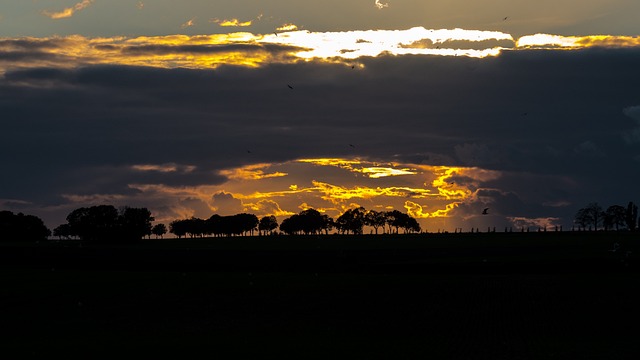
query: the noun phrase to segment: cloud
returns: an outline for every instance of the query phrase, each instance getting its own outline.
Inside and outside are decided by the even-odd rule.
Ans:
[[[272,215],[278,217],[287,217],[295,214],[295,212],[282,210],[280,206],[276,201],[267,199],[262,199],[255,203],[244,204],[246,211],[250,211],[260,217],[264,216],[268,216]]]
[[[208,208],[184,199],[198,199],[211,209],[217,206],[211,194],[230,193],[229,212],[248,211],[254,205],[266,212],[270,201],[275,201],[283,212],[297,212],[302,203],[325,209],[332,218],[354,202],[369,208],[406,210],[410,200],[414,214],[430,214],[460,202],[445,218],[429,217],[420,220],[424,228],[464,226],[507,226],[512,218],[558,218],[564,224],[570,223],[576,209],[594,200],[604,205],[628,203],[637,186],[633,159],[640,153],[639,143],[625,143],[620,137],[638,126],[623,110],[637,103],[639,49],[515,50],[484,59],[412,55],[358,58],[363,67],[357,69],[323,60],[291,61],[265,60],[255,67],[242,66],[231,60],[209,66],[178,62],[187,54],[204,58],[227,52],[229,57],[257,52],[277,60],[290,53],[277,44],[253,43],[263,37],[236,33],[228,45],[226,35],[91,39],[80,37],[0,39],[3,72],[0,90],[3,130],[0,134],[0,158],[5,170],[0,181],[0,198],[25,202],[24,213],[45,214],[54,226],[82,201],[109,201],[121,205],[148,206],[163,219],[194,214],[187,206],[198,206],[200,214]],[[369,177],[368,168],[415,172],[398,176]],[[482,205],[491,201],[491,216],[480,216]],[[589,157],[589,140],[604,157]],[[249,169],[247,176],[236,176],[234,169]],[[278,172],[288,176],[263,177]],[[167,54],[177,54],[164,63]]]
[[[211,22],[215,23],[222,27],[247,27],[252,25],[252,20],[245,21],[241,21],[236,18],[231,18],[233,19],[211,19]]]
[[[628,117],[636,121],[636,127],[632,129],[629,133],[625,133],[624,136],[625,140],[629,143],[640,143],[640,106],[631,106],[623,109],[623,113]]]
[[[382,9],[389,7],[389,4],[387,3],[383,3],[379,1],[381,0],[375,0],[375,4],[374,2],[375,7],[381,10]]]
[[[73,6],[58,12],[43,11],[42,14],[52,19],[60,19],[72,17],[76,12],[84,9],[91,5],[95,0],[84,0],[78,3]]]
[[[182,24],[181,25],[180,27],[184,29],[186,28],[195,26],[195,22],[196,18],[195,17],[190,19],[189,20]]]
[[[294,24],[290,24],[290,23],[288,24],[284,24],[276,28],[277,31],[293,31],[298,30],[298,26]]]
[[[222,192],[215,193],[212,197],[212,203],[213,207],[212,210],[216,213],[224,216],[231,215],[243,212],[245,208],[241,200],[234,197],[232,194],[221,191]]]
[[[640,46],[640,36],[625,36],[603,35],[573,36],[567,36],[547,34],[538,34],[523,36],[516,41],[516,47],[535,48],[574,48],[597,47],[635,47]]]
[[[640,105],[638,106],[632,106],[624,108],[623,111],[624,115],[625,115],[635,120],[640,124]]]

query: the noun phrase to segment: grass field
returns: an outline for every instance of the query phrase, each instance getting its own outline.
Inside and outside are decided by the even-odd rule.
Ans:
[[[272,358],[292,355],[301,358],[410,358],[477,359],[636,358],[640,353],[640,275],[636,263],[639,234],[619,233],[499,233],[491,234],[430,234],[411,236],[372,236],[278,237],[215,239],[148,240],[129,245],[88,244],[75,241],[0,245],[0,313],[5,334],[0,342],[4,354],[44,357],[53,355],[110,356],[199,356]],[[610,252],[615,241],[621,245],[619,252]]]

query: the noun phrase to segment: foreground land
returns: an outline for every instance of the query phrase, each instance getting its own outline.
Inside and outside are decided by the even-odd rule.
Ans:
[[[5,334],[0,343],[3,353],[40,357],[54,354],[99,355],[193,355],[272,358],[290,354],[301,358],[354,357],[360,358],[419,357],[458,359],[635,358],[640,354],[640,275],[636,260],[640,253],[640,235],[625,233],[426,234],[413,236],[331,236],[148,240],[133,244],[95,244],[72,241],[0,245],[0,313]]]

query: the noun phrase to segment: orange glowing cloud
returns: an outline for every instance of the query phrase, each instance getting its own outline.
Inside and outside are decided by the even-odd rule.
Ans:
[[[282,172],[264,173],[263,169],[270,166],[269,164],[252,164],[244,167],[221,171],[220,174],[225,176],[230,179],[245,180],[257,180],[269,178],[280,177],[286,176],[289,174]]]
[[[418,219],[433,218],[448,217],[450,212],[457,207],[461,203],[457,202],[446,204],[444,209],[437,209],[432,212],[428,212],[423,209],[427,206],[420,205],[414,202],[406,201],[404,206],[408,214],[413,217]]]
[[[298,26],[294,24],[284,24],[279,27],[276,28],[277,31],[293,31],[298,30]]]
[[[93,0],[84,0],[78,3],[73,6],[58,12],[43,11],[42,14],[52,19],[60,19],[72,17],[76,12],[85,9],[93,3]]]
[[[191,36],[183,35],[95,38],[89,38],[77,35],[62,37],[36,38],[0,38],[0,51],[6,55],[0,65],[0,75],[8,70],[43,67],[72,68],[93,65],[124,65],[166,68],[213,69],[222,65],[233,65],[249,67],[259,67],[268,64],[290,64],[309,61],[353,64],[353,60],[365,56],[411,55],[484,57],[497,56],[504,50],[515,51],[539,48],[552,48],[573,49],[595,46],[622,47],[640,46],[640,37],[618,36],[593,36],[571,37],[541,34],[522,36],[516,43],[510,35],[502,32],[458,29],[426,29],[421,26],[404,30],[377,30],[333,32],[289,31],[267,34],[254,34],[247,32]],[[195,26],[195,18],[186,22],[183,27]],[[385,172],[370,173],[382,176]]]
[[[233,19],[212,19],[211,22],[215,23],[222,27],[247,27],[252,25],[252,20],[245,21],[241,21],[236,18],[231,18]]]

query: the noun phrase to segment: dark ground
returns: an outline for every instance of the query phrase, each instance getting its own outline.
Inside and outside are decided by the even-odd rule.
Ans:
[[[0,243],[0,319],[4,334],[0,339],[0,354],[40,358],[53,355],[108,356],[203,356],[269,358],[292,357],[305,358],[551,359],[585,358],[598,359],[636,359],[640,354],[640,274],[635,260],[640,253],[638,234],[600,233],[521,233],[361,237],[292,237],[146,241],[131,245],[83,244],[77,241],[28,245]],[[622,245],[619,251],[611,252],[614,241]]]

